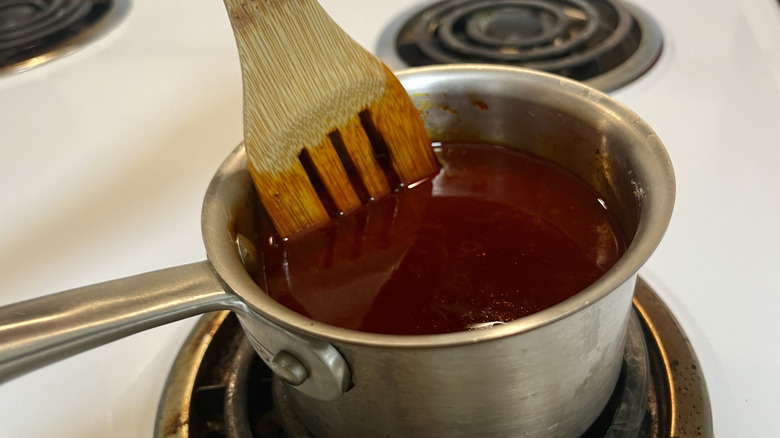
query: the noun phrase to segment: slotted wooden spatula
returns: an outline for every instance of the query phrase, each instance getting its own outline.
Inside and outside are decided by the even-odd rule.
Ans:
[[[312,178],[320,180],[339,212],[349,213],[363,202],[358,193],[368,193],[363,197],[378,198],[389,193],[392,188],[376,156],[375,150],[386,150],[393,173],[400,183],[409,184],[436,172],[438,165],[419,115],[398,80],[383,64],[340,29],[315,0],[224,0],[236,39],[242,70],[244,93],[244,143],[256,189],[278,232],[283,237],[329,222],[330,218],[312,183]],[[353,169],[360,178],[354,178],[362,187],[354,187],[347,172]]]

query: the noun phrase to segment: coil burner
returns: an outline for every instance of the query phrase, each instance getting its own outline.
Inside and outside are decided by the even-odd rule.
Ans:
[[[659,57],[663,46],[660,30],[650,17],[636,7],[617,0],[449,0],[433,4],[416,13],[403,24],[395,39],[397,55],[409,66],[457,63],[485,63],[511,65],[555,73],[581,81],[601,90],[610,91],[629,83],[647,71]]]
[[[171,370],[159,405],[154,438],[315,438],[299,420],[297,413],[289,401],[286,386],[260,361],[234,315],[224,311],[203,316],[182,348]],[[629,322],[623,366],[615,389],[604,411],[582,438],[640,438],[691,437],[712,438],[712,419],[706,387],[698,362],[689,342],[669,310],[650,287],[640,277],[635,292],[634,305],[635,313]]]
[[[74,52],[88,42],[103,34],[121,20],[129,9],[127,1],[117,0],[0,0],[0,75],[23,71],[44,63],[48,61]]]

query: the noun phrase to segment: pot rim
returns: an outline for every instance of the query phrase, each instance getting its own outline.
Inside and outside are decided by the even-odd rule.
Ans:
[[[535,330],[571,315],[595,303],[626,282],[632,279],[658,245],[671,218],[675,195],[675,179],[670,159],[662,143],[650,127],[632,111],[607,95],[578,82],[556,75],[515,67],[470,64],[413,68],[395,73],[402,82],[417,80],[455,80],[475,75],[492,76],[483,80],[487,82],[508,81],[524,82],[558,94],[544,102],[557,105],[564,101],[560,97],[576,100],[575,104],[591,106],[600,114],[618,121],[625,127],[626,134],[642,143],[652,158],[648,166],[653,192],[644,191],[637,194],[643,206],[635,236],[619,261],[593,284],[571,297],[555,305],[531,315],[489,328],[441,334],[417,335],[390,335],[356,331],[323,323],[294,312],[273,299],[254,282],[241,263],[238,255],[232,230],[235,210],[246,206],[241,194],[251,190],[251,178],[247,169],[243,145],[239,145],[222,164],[207,190],[202,213],[202,232],[209,260],[226,289],[239,297],[243,305],[235,310],[251,313],[252,317],[267,319],[287,329],[336,343],[389,348],[437,348],[484,342]]]

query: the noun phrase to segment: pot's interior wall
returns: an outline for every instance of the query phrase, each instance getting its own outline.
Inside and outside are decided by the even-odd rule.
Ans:
[[[638,227],[638,218],[641,211],[641,197],[635,188],[642,183],[636,181],[633,168],[637,160],[619,127],[607,120],[594,108],[592,117],[602,117],[597,120],[587,120],[580,116],[547,105],[501,95],[479,94],[479,90],[469,90],[462,93],[427,93],[423,95],[413,95],[413,100],[423,116],[426,128],[434,141],[461,141],[490,143],[524,150],[557,163],[584,180],[600,193],[607,206],[613,210],[630,242]]]
[[[253,184],[247,184],[247,189],[240,194],[241,198],[233,204],[232,221],[229,228],[229,232],[232,240],[235,244],[235,250],[239,255],[246,270],[260,288],[265,291],[267,286],[263,272],[264,264],[262,251],[255,251],[266,230],[273,226],[261,202]],[[243,237],[242,243],[252,245],[251,260],[242,255],[238,243],[239,236]],[[250,173],[247,168],[246,173]]]

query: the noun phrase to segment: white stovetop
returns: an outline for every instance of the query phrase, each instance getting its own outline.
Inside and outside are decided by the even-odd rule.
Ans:
[[[19,75],[0,79],[0,304],[204,258],[199,229],[200,203],[208,182],[221,161],[241,140],[241,95],[239,67],[228,20],[220,0],[138,1],[121,27],[97,43],[69,57]],[[778,348],[780,295],[780,130],[780,4],[775,0],[634,0],[659,22],[665,37],[665,50],[655,69],[635,83],[612,94],[648,121],[668,147],[678,177],[678,197],[675,213],[665,240],[642,272],[681,321],[698,354],[709,388],[717,437],[767,437],[780,431],[780,352]],[[0,435],[9,437],[116,438],[151,436],[159,394],[172,361],[194,318],[139,334],[53,365],[0,386]],[[412,0],[354,1],[322,0],[325,7],[344,28],[362,44],[374,50],[380,33],[391,21],[418,3]]]

